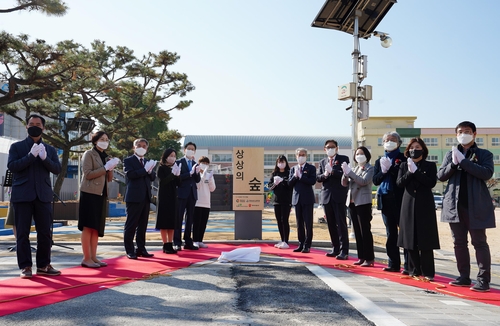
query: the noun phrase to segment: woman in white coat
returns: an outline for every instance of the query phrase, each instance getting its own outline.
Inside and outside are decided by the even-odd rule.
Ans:
[[[374,168],[370,164],[371,155],[366,147],[362,146],[357,148],[353,160],[357,165],[352,169],[345,163],[342,164],[343,173],[342,182],[343,186],[349,187],[348,202],[352,223],[355,235],[358,260],[354,265],[359,265],[363,267],[373,267],[375,258],[374,253],[373,236],[371,231],[372,209],[372,181],[374,172]]]

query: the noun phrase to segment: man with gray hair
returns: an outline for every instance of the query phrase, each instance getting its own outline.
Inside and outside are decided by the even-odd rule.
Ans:
[[[293,167],[290,171],[288,184],[293,187],[292,204],[295,208],[299,246],[293,251],[296,252],[309,253],[312,242],[313,234],[313,216],[315,199],[313,187],[316,182],[316,170],[315,166],[307,163],[307,150],[304,148],[299,148],[295,150],[298,164]]]
[[[148,253],[145,247],[146,237],[146,233],[150,209],[151,191],[151,182],[155,180],[157,174],[153,171],[156,164],[155,160],[144,159],[144,156],[147,152],[149,144],[146,139],[142,138],[134,140],[134,154],[124,159],[124,171],[126,175],[127,184],[125,196],[126,208],[126,220],[124,228],[124,245],[128,259],[137,259],[137,257],[152,257],[153,254]],[[135,235],[137,247],[134,251],[134,242],[133,244],[134,234]]]
[[[400,272],[401,265],[400,250],[397,244],[399,223],[402,199],[405,190],[396,185],[400,164],[406,161],[406,157],[400,151],[400,147],[402,143],[400,136],[396,131],[388,132],[383,135],[383,143],[385,155],[376,160],[374,168],[373,184],[379,187],[377,191],[377,208],[381,211],[383,220],[386,227],[386,251],[388,258],[388,266],[382,269],[388,272]],[[405,264],[403,274],[409,274],[409,270],[407,264],[405,254]]]

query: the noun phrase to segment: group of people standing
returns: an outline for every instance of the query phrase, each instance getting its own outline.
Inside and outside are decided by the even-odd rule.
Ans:
[[[489,151],[478,147],[475,141],[476,127],[473,122],[463,121],[455,129],[459,145],[447,153],[438,171],[435,163],[426,160],[429,152],[422,138],[412,138],[404,151],[399,150],[403,140],[397,132],[387,132],[383,137],[384,155],[371,164],[371,154],[365,146],[359,146],[354,153],[352,167],[348,157],[338,153],[338,143],[332,139],[325,141],[324,148],[327,157],[320,161],[318,167],[307,162],[307,150],[301,147],[296,150],[297,165],[290,167],[285,155],[278,156],[269,184],[274,193],[274,210],[281,239],[275,247],[288,250],[290,231],[289,219],[291,207],[295,207],[299,245],[293,252],[309,253],[313,240],[314,184],[321,183],[320,203],[324,208],[332,249],[326,256],[342,260],[348,260],[349,246],[346,207],[349,211],[356,240],[358,259],[354,264],[364,267],[374,267],[374,248],[371,230],[372,210],[372,184],[377,185],[377,207],[381,212],[386,229],[386,249],[388,264],[384,271],[423,277],[432,282],[435,275],[433,250],[440,248],[435,206],[432,190],[438,180],[447,182],[440,221],[449,223],[453,240],[459,278],[449,283],[453,286],[471,286],[468,234],[475,249],[479,274],[471,290],[488,292],[491,279],[491,257],[485,229],[496,227],[494,209],[486,183],[494,174],[493,154]],[[124,159],[123,163],[127,181],[125,198],[127,215],[124,230],[124,246],[128,259],[154,256],[146,250],[146,235],[151,199],[151,183],[159,178],[156,228],[160,230],[164,253],[173,254],[182,249],[182,239],[186,250],[195,250],[206,247],[203,240],[210,209],[210,194],[216,188],[208,157],[203,156],[195,163],[196,144],[190,142],[184,145],[184,155],[180,160],[174,148],[165,150],[159,162],[145,158],[150,144],[143,138],[133,141],[134,154]],[[52,226],[52,192],[50,174],[60,174],[61,166],[55,149],[41,140],[46,120],[38,115],[31,115],[26,120],[27,138],[12,145],[9,150],[8,167],[13,174],[11,202],[15,218],[18,263],[22,278],[32,278],[32,261],[29,234],[33,218],[37,232],[36,271],[38,275],[55,276],[62,274],[51,266]],[[120,159],[109,157],[106,151],[110,140],[105,131],[98,131],[91,139],[93,147],[83,154],[78,227],[80,231],[83,256],[81,267],[100,268],[108,265],[97,258],[98,238],[104,235],[109,182]],[[400,248],[403,248],[404,263],[402,272]],[[182,224],[185,217],[185,230],[182,238]]]
[[[274,209],[281,240],[274,246],[281,249],[288,249],[290,228],[289,221],[290,210],[294,205],[297,225],[298,246],[294,252],[309,253],[313,237],[314,187],[316,182],[322,183],[319,203],[324,208],[332,249],[326,256],[342,260],[348,259],[349,245],[346,208],[349,209],[355,237],[358,260],[353,264],[371,268],[375,261],[373,238],[371,230],[372,212],[372,185],[377,186],[377,208],[381,213],[386,229],[386,251],[389,264],[382,270],[423,278],[428,281],[433,281],[435,276],[434,249],[440,249],[435,202],[432,190],[438,181],[447,182],[444,194],[441,222],[449,223],[453,239],[459,277],[449,284],[453,286],[468,286],[472,291],[489,292],[491,279],[491,258],[485,229],[495,227],[494,207],[486,183],[494,174],[493,154],[487,150],[478,148],[475,142],[476,126],[468,120],[458,124],[455,129],[458,145],[446,154],[438,171],[435,162],[426,161],[429,151],[424,141],[417,137],[411,139],[405,149],[401,151],[402,140],[398,132],[389,132],[383,135],[384,155],[375,161],[374,167],[370,164],[371,154],[365,146],[358,147],[353,155],[354,166],[350,165],[349,157],[338,154],[338,143],[334,140],[326,140],[324,147],[327,157],[321,160],[317,168],[312,164],[307,163],[307,150],[301,147],[296,150],[297,165],[290,167],[285,156],[278,156],[269,184],[274,193]],[[468,238],[469,234],[475,251],[479,270],[476,283],[472,286]],[[403,269],[401,270],[401,247],[403,251]]]

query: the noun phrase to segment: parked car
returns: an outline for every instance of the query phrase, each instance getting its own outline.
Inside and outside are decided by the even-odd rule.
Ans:
[[[441,208],[442,210],[443,202],[443,196],[438,195],[434,195],[434,199],[436,210],[439,208]]]

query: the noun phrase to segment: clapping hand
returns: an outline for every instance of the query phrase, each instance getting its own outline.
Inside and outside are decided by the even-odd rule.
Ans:
[[[35,157],[37,157],[42,149],[39,144],[34,143],[30,151],[31,154]],[[44,146],[42,145],[41,145],[42,147]]]
[[[408,169],[410,173],[414,173],[417,169],[417,167],[415,163],[411,158],[408,158],[407,161]]]
[[[327,176],[332,173],[332,169],[333,170],[331,166],[329,166],[331,165],[327,163],[325,166],[325,176]]]
[[[47,156],[47,154],[45,146],[42,144],[40,144],[38,145],[40,149],[39,156],[42,160],[45,160]]]
[[[299,166],[297,166],[295,167],[294,176],[299,179],[300,179],[301,175],[300,169]]]
[[[461,162],[465,157],[463,153],[454,146],[452,148],[452,160],[453,164],[457,165],[461,163]]]
[[[109,160],[108,160],[104,166],[107,171],[109,171],[113,170],[120,161],[118,158],[113,158]]]
[[[201,168],[200,164],[196,164],[195,167],[195,171],[196,173],[200,173]]]
[[[383,157],[381,158],[380,159],[380,164],[382,172],[383,174],[387,173],[391,166],[391,160],[387,157]]]
[[[276,186],[282,182],[283,180],[283,178],[279,176],[274,176],[274,185]]]
[[[347,176],[352,170],[350,166],[345,162],[343,162],[341,166],[342,169],[344,174],[345,175]]]
[[[153,169],[156,165],[156,161],[154,160],[150,160],[145,163],[144,168],[145,169],[147,173],[151,173]]]
[[[204,173],[205,180],[209,180],[212,176],[214,172],[213,170],[209,171],[205,170],[205,175]]]
[[[181,168],[180,163],[174,163],[174,165],[172,167],[172,174],[175,176],[179,176],[180,174]]]

